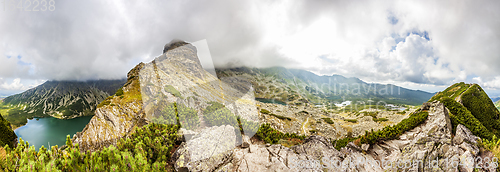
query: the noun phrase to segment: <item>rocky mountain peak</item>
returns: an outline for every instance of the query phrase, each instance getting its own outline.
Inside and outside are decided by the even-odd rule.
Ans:
[[[73,137],[74,143],[79,143],[81,149],[94,151],[115,144],[118,139],[128,136],[136,127],[140,127],[148,123],[179,124],[190,132],[199,132],[214,125],[214,121],[209,121],[204,115],[209,115],[206,109],[210,106],[219,108],[220,112],[229,115],[236,115],[246,120],[258,120],[253,92],[248,89],[242,93],[230,85],[225,83],[202,68],[194,46],[183,41],[175,40],[164,46],[164,53],[149,63],[140,63],[128,73],[128,82],[114,95],[109,97],[101,103],[96,110],[94,116],[84,130]],[[249,82],[236,81],[249,85]],[[230,121],[233,126],[237,121]],[[256,132],[247,130],[248,134]]]

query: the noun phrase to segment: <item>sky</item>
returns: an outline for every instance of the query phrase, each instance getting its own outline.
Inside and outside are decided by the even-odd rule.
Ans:
[[[265,67],[278,66],[308,70],[319,75],[340,75],[359,78],[366,82],[393,84],[409,88],[433,92],[439,91],[456,82],[478,83],[492,96],[500,96],[500,1],[465,1],[461,0],[439,1],[422,0],[414,1],[227,1],[208,1],[174,0],[170,1],[148,0],[124,1],[118,0],[54,1],[53,11],[25,11],[33,8],[25,6],[23,10],[9,5],[9,1],[3,1],[0,18],[0,97],[18,93],[49,80],[119,79],[125,77],[127,72],[140,62],[149,62],[161,53],[164,45],[174,39],[181,39],[189,42],[206,41],[215,67]]]

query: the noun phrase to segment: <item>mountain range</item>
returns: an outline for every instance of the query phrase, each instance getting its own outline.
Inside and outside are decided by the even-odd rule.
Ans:
[[[256,68],[240,67],[242,68],[216,69],[216,73],[220,77],[234,76],[247,78],[252,84],[255,89],[255,95],[259,98],[275,99],[290,104],[310,103],[311,104],[331,106],[346,101],[357,101],[367,103],[371,101],[376,103],[381,102],[388,104],[418,105],[428,100],[435,94],[418,90],[413,90],[389,84],[367,83],[357,78],[352,77],[348,78],[340,75],[320,76],[306,70],[294,69],[289,69],[281,67],[261,68]]]
[[[4,98],[0,103],[0,111],[7,120],[11,122],[13,126],[25,125],[27,118],[40,117],[46,117],[50,116],[62,119],[69,119],[81,116],[93,115],[93,111],[95,110],[97,105],[110,95],[114,94],[125,82],[127,80],[121,79],[123,80],[102,80],[80,81],[48,81],[36,87],[19,94],[14,95]]]

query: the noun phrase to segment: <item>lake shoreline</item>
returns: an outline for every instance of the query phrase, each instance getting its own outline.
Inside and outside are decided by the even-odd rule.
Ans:
[[[65,144],[66,139],[67,135],[72,136],[78,132],[81,132],[87,125],[94,116],[84,116],[82,117],[76,118],[68,120],[62,120],[58,118],[50,117],[36,118],[28,119],[27,124],[22,126],[17,127],[14,131],[18,137],[18,139],[22,138],[24,141],[28,141],[32,145],[36,145],[36,149],[40,148],[42,145],[47,148],[50,146],[58,145],[61,146]]]

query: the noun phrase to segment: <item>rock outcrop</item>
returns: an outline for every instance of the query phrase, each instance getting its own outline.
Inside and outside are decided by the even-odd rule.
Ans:
[[[215,126],[204,129],[198,134],[186,142],[183,142],[172,157],[175,161],[173,162],[176,170],[179,171],[186,169],[190,171],[213,171],[219,169],[224,165],[226,169],[233,166],[225,164],[232,158],[232,150],[236,145],[236,137],[233,126],[225,125],[223,126]]]
[[[150,123],[166,114],[165,110],[168,105],[175,104],[175,114],[183,115],[178,108],[182,107],[191,112],[195,112],[194,117],[179,121],[185,133],[201,132],[212,126],[207,125],[203,116],[203,111],[208,107],[210,102],[217,102],[223,104],[233,114],[250,121],[258,121],[258,114],[251,86],[244,87],[240,85],[251,84],[243,82],[239,84],[229,84],[220,80],[215,76],[204,70],[197,56],[196,47],[183,41],[175,40],[164,46],[164,53],[149,63],[141,63],[129,72],[127,81],[123,87],[123,94],[109,97],[101,103],[95,112],[95,115],[83,131],[75,135],[73,142],[78,143],[83,151],[88,150],[92,151],[99,150],[110,145],[114,145],[120,138],[127,137],[134,129]],[[231,85],[238,85],[246,90],[242,91],[235,88]],[[188,140],[196,137],[184,137]],[[248,131],[244,133],[256,133]]]
[[[351,142],[339,151],[335,149],[329,140],[321,136],[311,136],[304,140],[304,143],[290,148],[279,145],[250,144],[249,148],[237,148],[233,150],[232,158],[227,158],[227,162],[223,162],[219,164],[231,164],[231,171],[343,171],[471,171],[475,170],[484,171],[496,171],[492,168],[488,168],[491,162],[492,155],[477,146],[477,138],[465,127],[459,124],[454,138],[452,138],[451,125],[447,110],[441,102],[434,102],[427,105],[429,115],[426,122],[405,133],[397,140],[384,141],[373,145],[364,145],[360,147]],[[480,159],[484,160],[482,162],[476,161]]]

